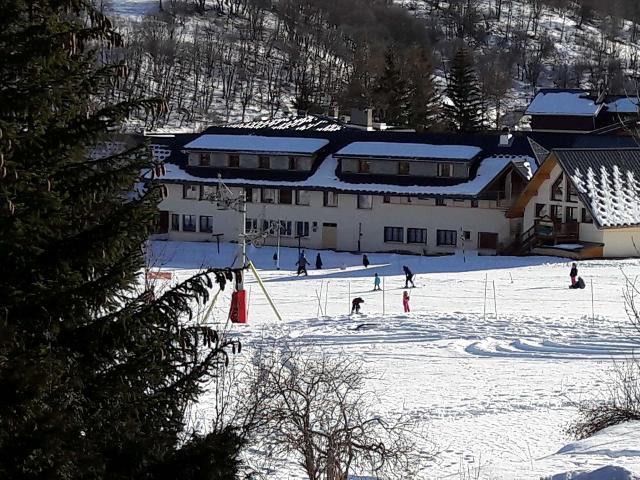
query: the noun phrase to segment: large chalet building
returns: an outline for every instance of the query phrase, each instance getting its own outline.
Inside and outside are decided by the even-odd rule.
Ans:
[[[170,240],[237,241],[243,231],[256,243],[342,251],[395,252],[429,255],[450,254],[465,250],[489,255],[542,253],[578,258],[638,256],[640,225],[640,150],[630,136],[621,135],[610,125],[605,130],[597,121],[589,131],[583,114],[563,115],[556,131],[549,119],[558,113],[557,102],[540,101],[553,92],[545,90],[536,96],[529,108],[534,128],[530,131],[471,134],[436,134],[409,132],[372,131],[313,116],[210,128],[198,135],[179,135],[151,140],[155,155],[165,161],[166,174],[162,179],[168,194],[160,206],[160,236]],[[220,202],[222,188],[227,199],[246,197],[246,219],[233,204]],[[631,109],[624,101],[611,100],[599,109],[596,118],[615,104]]]

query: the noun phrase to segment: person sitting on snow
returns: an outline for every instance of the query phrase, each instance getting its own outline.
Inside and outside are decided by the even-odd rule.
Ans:
[[[352,308],[351,313],[360,313],[361,304],[365,302],[364,301],[361,297],[357,297],[352,300]]]

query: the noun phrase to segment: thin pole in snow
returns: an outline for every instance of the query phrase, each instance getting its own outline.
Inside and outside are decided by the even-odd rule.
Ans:
[[[494,306],[494,309],[496,320],[498,320],[497,304],[496,299],[496,294],[495,281],[492,281],[493,285]]]
[[[318,295],[318,291],[316,289],[316,294],[318,301],[317,318],[319,318],[322,313],[322,303],[321,303],[323,288],[323,281],[321,281],[320,289],[320,293]]]
[[[590,282],[591,286],[591,297],[592,315],[592,323],[596,322],[595,321],[594,304],[594,293],[593,286],[593,282],[592,278]]]
[[[512,284],[513,284],[513,280],[511,272],[509,272],[511,283]]]
[[[383,298],[382,301],[383,311],[383,315],[385,315],[385,293],[386,295],[385,288],[385,278],[383,275],[382,280],[382,289],[383,293],[382,294]]]
[[[246,315],[248,319],[249,317],[250,300],[251,296],[251,285],[249,285],[247,296],[247,300]]]
[[[483,316],[485,323],[486,321],[486,310],[487,292],[487,274],[485,274],[484,294],[484,305]]]
[[[350,281],[348,281],[348,309],[349,315],[351,312],[351,294]]]
[[[326,285],[325,292],[325,296],[324,315],[327,316],[328,316],[327,308],[328,296],[329,284],[329,280]]]

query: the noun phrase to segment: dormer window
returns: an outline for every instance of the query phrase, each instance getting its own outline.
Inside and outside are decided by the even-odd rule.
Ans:
[[[369,173],[370,169],[370,164],[369,162],[364,160],[360,160],[359,162],[358,169],[358,173]]]
[[[410,165],[408,161],[399,161],[398,164],[398,174],[401,175],[409,175],[410,171]]]
[[[269,169],[270,167],[270,157],[266,156],[259,156],[258,158],[259,168],[262,169]]]
[[[240,160],[239,155],[229,155],[228,160],[228,164],[230,168],[239,168],[240,164]]]
[[[452,177],[453,175],[453,164],[449,163],[438,163],[437,168],[437,176],[440,177]]]
[[[199,165],[202,166],[210,166],[210,157],[209,153],[200,153],[199,161]]]
[[[562,201],[563,199],[563,183],[564,177],[561,173],[556,180],[552,185],[551,192],[551,200]]]

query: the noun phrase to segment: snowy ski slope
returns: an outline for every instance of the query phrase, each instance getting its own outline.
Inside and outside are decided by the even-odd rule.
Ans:
[[[468,479],[468,472],[479,472],[480,479],[512,479],[571,478],[563,472],[590,471],[609,465],[621,467],[588,478],[601,479],[627,470],[640,472],[640,434],[625,425],[575,444],[562,431],[575,416],[575,402],[602,394],[612,363],[631,356],[635,348],[622,297],[626,274],[633,282],[640,273],[640,260],[580,262],[579,269],[588,286],[583,290],[569,290],[569,261],[547,257],[421,257],[370,253],[371,266],[365,270],[358,254],[321,252],[324,270],[310,269],[308,277],[296,277],[293,271],[297,249],[281,249],[281,271],[274,269],[273,246],[248,251],[284,318],[278,322],[254,279],[248,274],[247,287],[250,291],[250,324],[230,326],[231,333],[244,340],[243,356],[249,356],[261,342],[284,341],[321,346],[365,361],[371,389],[377,393],[380,412],[387,416],[406,412],[426,422],[430,443],[418,447],[439,453],[425,479]],[[150,256],[155,267],[175,272],[174,279],[184,278],[203,265],[229,266],[235,253],[235,245],[221,244],[222,252],[217,255],[215,244],[152,242]],[[411,313],[402,313],[401,295],[404,289],[402,267],[406,263],[417,275],[416,288],[411,290]],[[305,478],[292,462],[266,477],[277,479]],[[225,291],[214,309],[214,317],[224,326],[231,292]],[[350,297],[364,297],[363,315],[348,316]],[[374,271],[383,276],[385,292],[372,292]],[[314,266],[316,251],[307,251],[307,257]]]

